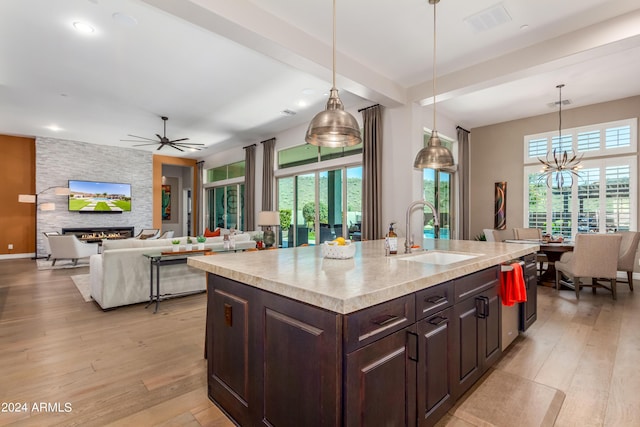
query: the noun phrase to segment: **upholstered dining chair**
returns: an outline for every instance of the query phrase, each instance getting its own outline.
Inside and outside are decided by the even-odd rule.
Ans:
[[[575,289],[576,299],[579,299],[581,287],[592,287],[593,293],[596,293],[596,288],[600,287],[611,291],[613,299],[617,299],[616,286],[617,266],[622,236],[617,234],[578,233],[576,237],[573,252],[564,253],[559,261],[555,261],[556,275],[556,290],[560,289],[561,276],[562,272],[571,278],[572,284],[563,281],[562,284]],[[581,283],[581,278],[591,277],[591,285]],[[610,287],[605,286],[601,282],[609,279]]]
[[[525,240],[529,239],[540,240],[542,237],[542,231],[537,228],[514,228],[514,234],[516,239],[521,240]],[[541,252],[536,253],[536,261],[538,262],[539,266],[538,270],[541,275],[544,271],[544,264],[549,262],[547,256]]]
[[[486,241],[493,242],[502,242],[509,239],[514,239],[514,235],[513,230],[509,229],[500,230],[496,229],[482,229],[485,235]]]
[[[636,254],[640,241],[640,232],[626,231],[628,232],[619,232],[622,236],[618,261],[617,270],[622,271],[627,273],[627,282],[632,292],[633,290],[633,273],[636,262]],[[620,281],[618,282],[625,283],[624,281]]]

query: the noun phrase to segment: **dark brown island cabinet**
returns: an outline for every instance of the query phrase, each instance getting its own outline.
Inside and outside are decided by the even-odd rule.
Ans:
[[[339,314],[262,290],[209,273],[207,319],[208,396],[240,426],[374,426],[433,426],[501,355],[501,316],[499,292],[500,267],[496,266],[349,314]],[[527,288],[529,300],[520,306],[520,327],[525,328],[535,321],[536,281],[535,257],[524,256]]]

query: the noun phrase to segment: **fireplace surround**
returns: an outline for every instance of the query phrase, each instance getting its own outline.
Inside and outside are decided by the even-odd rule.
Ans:
[[[85,227],[83,228],[62,228],[62,234],[74,234],[81,240],[88,242],[99,242],[105,239],[122,239],[134,237],[134,227]]]

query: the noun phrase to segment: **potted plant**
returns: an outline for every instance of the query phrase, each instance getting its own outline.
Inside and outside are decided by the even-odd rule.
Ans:
[[[180,246],[180,241],[179,239],[175,239],[171,241],[173,249],[173,252],[179,252]]]
[[[252,238],[255,242],[256,240],[256,248],[258,249],[262,249],[264,245],[263,244],[263,233],[261,232],[256,232],[253,236]]]
[[[200,235],[196,237],[196,239],[198,243],[198,250],[203,250],[205,249],[205,245],[206,239],[203,235]]]
[[[186,244],[186,251],[190,251],[193,250],[193,239],[192,241],[191,237],[187,237]]]

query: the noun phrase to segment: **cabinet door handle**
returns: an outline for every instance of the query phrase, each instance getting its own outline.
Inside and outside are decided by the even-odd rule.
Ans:
[[[448,318],[438,315],[429,319],[428,322],[433,325],[436,326],[440,325],[448,321]]]
[[[446,297],[444,296],[437,296],[437,295],[425,299],[425,301],[430,303],[433,304],[438,304],[446,301]]]
[[[224,314],[225,322],[226,326],[227,326],[231,327],[233,322],[232,319],[232,307],[230,304],[226,303],[224,305]]]
[[[484,314],[485,318],[489,317],[490,316],[490,312],[489,310],[490,306],[489,302],[490,304],[489,298],[485,296],[483,296],[484,306]]]
[[[475,298],[476,316],[481,319],[486,318],[484,307],[484,301],[483,297],[479,296]]]
[[[400,317],[396,315],[385,315],[375,319],[372,319],[372,323],[376,324],[380,326],[384,326],[395,321]]]
[[[418,334],[407,330],[407,343],[408,351],[407,355],[409,359],[413,361],[418,362]]]

